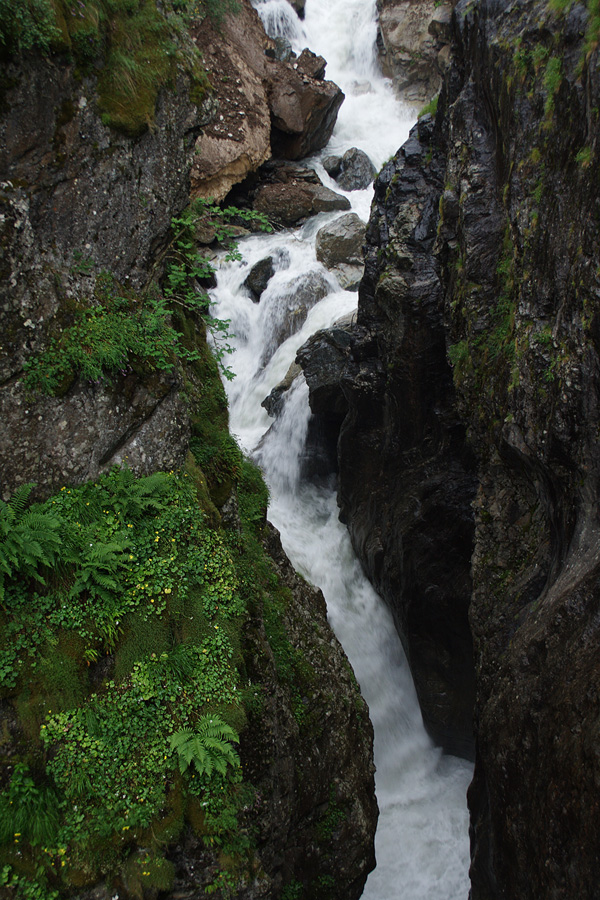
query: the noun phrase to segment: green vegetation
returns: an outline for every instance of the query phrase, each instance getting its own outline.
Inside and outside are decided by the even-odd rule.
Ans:
[[[140,878],[140,884],[164,889],[173,873],[163,854],[189,821],[208,847],[219,847],[238,868],[248,866],[252,851],[251,835],[238,826],[239,809],[253,805],[252,787],[244,782],[235,745],[246,721],[245,698],[253,705],[256,692],[240,683],[241,631],[249,610],[267,605],[284,615],[288,594],[280,585],[259,540],[265,520],[267,493],[258,469],[240,456],[237,475],[241,531],[228,531],[208,524],[215,508],[205,498],[205,482],[191,457],[184,473],[163,473],[136,479],[127,468],[116,468],[94,483],[68,488],[21,514],[21,521],[40,516],[52,521],[54,565],[50,570],[42,560],[33,572],[28,550],[17,553],[10,576],[6,576],[0,635],[0,695],[17,710],[23,731],[23,742],[17,744],[12,777],[0,799],[0,870],[17,897],[55,897],[104,877]],[[296,677],[298,693],[306,690],[309,668],[287,639],[281,618],[266,616],[265,629],[275,653],[279,675],[288,684]],[[235,882],[235,873],[226,868],[216,875],[215,888]],[[138,845],[148,852],[139,871],[137,850]],[[217,394],[221,389],[217,379],[208,389]]]
[[[210,86],[198,52],[186,33],[189,19],[208,17],[218,25],[225,14],[237,12],[238,0],[167,0],[163,4],[153,0],[78,0],[72,3],[67,0],[0,0],[0,56],[12,56],[34,51],[60,53],[73,60],[82,73],[98,73],[99,108],[105,123],[135,138],[153,124],[157,95],[165,87],[174,85],[178,69],[186,70],[192,82],[191,99],[199,104]]]
[[[313,669],[291,642],[285,626],[290,593],[280,583],[262,544],[268,493],[258,469],[245,459],[228,432],[227,406],[217,360],[206,343],[206,331],[216,326],[217,340],[225,334],[226,323],[213,324],[206,295],[189,287],[212,271],[195,249],[195,229],[210,220],[217,239],[235,255],[229,223],[237,212],[196,203],[173,223],[174,239],[156,267],[164,270],[162,293],[155,283],[142,296],[123,289],[109,274],[84,270],[97,284],[92,303],[70,302],[56,326],[51,347],[30,362],[25,378],[30,390],[63,393],[76,377],[117,379],[125,366],[147,381],[155,372],[177,366],[192,418],[192,439],[185,469],[138,478],[126,466],[113,468],[93,483],[64,487],[44,502],[29,505],[31,486],[20,487],[0,509],[0,699],[12,709],[18,731],[3,738],[10,748],[8,774],[0,800],[0,887],[19,900],[54,900],[106,879],[109,884],[126,882],[133,894],[170,889],[175,871],[165,855],[184,828],[193,828],[208,850],[214,850],[214,877],[206,892],[231,891],[252,868],[253,836],[245,817],[255,802],[252,786],[244,780],[236,745],[249,717],[261,714],[261,685],[254,686],[244,670],[244,631],[258,614],[271,648],[267,665],[289,695],[297,721],[311,727],[302,697],[310,694]],[[223,528],[218,510],[235,489],[240,527]]]
[[[185,338],[185,318],[191,317],[212,332],[216,356],[226,377],[232,377],[231,371],[223,363],[224,356],[232,350],[227,340],[229,323],[210,316],[208,295],[196,288],[197,280],[207,279],[213,272],[213,266],[195,249],[194,232],[201,222],[212,221],[217,240],[229,248],[228,260],[236,257],[237,249],[228,223],[239,212],[233,208],[222,210],[216,205],[196,200],[183,215],[173,220],[174,237],[169,252],[165,287],[162,293],[154,282],[141,294],[125,289],[108,272],[97,275],[94,301],[91,305],[75,304],[69,316],[69,324],[57,327],[43,352],[28,359],[24,365],[24,383],[28,391],[60,396],[68,390],[77,378],[92,382],[110,381],[131,371],[141,374],[173,371],[179,364],[199,361],[204,351]],[[245,212],[246,218],[256,220],[261,228],[269,228],[261,214]]]
[[[584,56],[587,58],[592,51],[597,48],[600,37],[600,0],[588,0],[587,4],[588,14],[588,20],[586,29],[584,51]]]
[[[515,252],[508,225],[505,230],[502,252],[497,265],[497,292],[496,301],[489,312],[485,330],[479,322],[476,330],[472,330],[467,322],[467,334],[448,348],[448,358],[454,369],[454,382],[465,390],[473,390],[478,396],[478,407],[486,394],[493,404],[500,402],[502,396],[501,385],[509,387],[512,382],[515,353],[514,331],[516,306],[515,299]],[[457,267],[455,292],[457,296],[472,289],[478,289],[478,285],[462,284],[463,275],[461,268]],[[461,322],[461,332],[465,328]]]
[[[592,157],[593,155],[591,146],[585,146],[577,153],[576,157],[576,161],[579,166],[583,169],[588,168],[591,163]]]
[[[439,97],[439,94],[437,94],[422,108],[418,115],[418,119],[428,114],[435,116],[437,109]]]
[[[545,69],[543,81],[544,87],[547,93],[545,104],[545,113],[547,117],[552,115],[554,108],[555,97],[559,89],[563,76],[562,60],[556,57],[552,57],[548,62]]]
[[[44,520],[52,523],[52,544],[34,571],[29,539],[10,549],[11,571],[5,578],[0,655],[0,692],[18,711],[26,737],[6,793],[0,797],[0,861],[20,875],[33,868],[37,877],[55,886],[84,883],[120,869],[133,842],[152,847],[155,868],[166,844],[182,829],[186,798],[201,796],[213,815],[203,834],[224,841],[233,828],[241,779],[239,759],[231,746],[245,722],[236,666],[240,659],[240,630],[245,607],[224,533],[208,526],[200,508],[193,474],[161,473],[137,480],[127,468],[116,468],[93,484],[67,488],[21,515],[22,532]],[[114,661],[100,680],[92,674],[107,656]],[[225,803],[228,809],[227,824],[219,819]],[[54,568],[46,566],[52,552]],[[23,504],[7,504],[9,511]]]

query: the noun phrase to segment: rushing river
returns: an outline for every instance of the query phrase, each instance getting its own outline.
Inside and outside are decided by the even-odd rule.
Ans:
[[[363,896],[368,900],[466,900],[468,892],[468,819],[465,796],[472,769],[466,762],[442,754],[426,736],[408,666],[390,615],[365,578],[354,555],[346,529],[339,523],[334,486],[308,484],[299,477],[309,416],[308,389],[300,377],[288,393],[283,412],[274,424],[259,404],[283,377],[299,348],[310,335],[356,309],[357,295],[342,290],[315,259],[315,233],[340,213],[318,215],[299,230],[250,237],[242,243],[243,262],[221,268],[213,295],[217,317],[230,319],[236,351],[230,362],[237,376],[228,386],[232,432],[261,465],[272,494],[268,517],[281,532],[283,545],[296,568],[324,592],[332,625],[350,660],[369,706],[375,732],[376,789],[381,814],[376,839],[377,869],[370,875]],[[333,136],[325,154],[340,153],[353,146],[365,150],[377,168],[404,142],[415,116],[397,101],[388,82],[378,73],[375,56],[376,20],[375,0],[306,0],[305,22],[300,22],[287,0],[253,0],[270,34],[286,36],[298,53],[306,46],[328,59],[327,77],[340,85],[346,95]],[[280,343],[289,300],[298,284],[313,274],[329,279],[330,293],[311,309],[301,330]],[[252,302],[242,284],[252,264],[273,255],[276,270],[258,304]],[[364,220],[368,218],[372,189],[348,193],[354,211]],[[327,176],[317,158],[310,161],[327,186],[340,190]]]

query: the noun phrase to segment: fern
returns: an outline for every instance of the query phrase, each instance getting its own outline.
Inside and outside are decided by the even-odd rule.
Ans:
[[[17,489],[8,503],[0,500],[0,603],[4,603],[5,579],[20,575],[32,577],[45,585],[40,569],[52,566],[61,543],[59,533],[60,521],[50,514],[27,508],[29,497],[34,485],[26,484]]]
[[[127,466],[116,466],[112,470],[106,483],[106,488],[108,492],[107,502],[113,509],[118,520],[123,525],[138,520],[145,514],[151,511],[160,512],[165,508],[158,498],[168,490],[169,484],[169,477],[166,473],[158,472],[143,478],[137,478]]]
[[[239,743],[239,736],[233,728],[222,721],[218,715],[206,715],[201,719],[196,732],[189,729],[183,729],[170,736],[170,747],[178,753],[180,770],[182,774],[193,764],[200,775],[211,776],[214,771],[226,775],[227,766],[239,767],[240,761],[237,751],[232,747],[230,742]]]
[[[78,560],[78,567],[76,577],[69,594],[71,598],[75,598],[86,591],[92,600],[96,598],[106,601],[111,601],[114,593],[120,588],[120,575],[119,570],[127,564],[125,554],[127,543],[124,539],[103,543],[97,543],[90,546],[85,557]]]

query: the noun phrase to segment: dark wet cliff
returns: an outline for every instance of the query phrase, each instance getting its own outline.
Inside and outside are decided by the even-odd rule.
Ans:
[[[367,236],[366,264],[352,349],[341,351],[345,366],[340,385],[348,408],[339,436],[340,507],[367,572],[392,608],[408,654],[428,730],[448,751],[476,755],[475,777],[470,792],[473,900],[597,897],[599,868],[595,836],[598,828],[599,544],[598,493],[599,299],[598,252],[600,205],[597,147],[599,129],[598,18],[594,4],[496,3],[459,2],[453,14],[454,52],[434,117],[423,116],[408,142],[379,174]]]

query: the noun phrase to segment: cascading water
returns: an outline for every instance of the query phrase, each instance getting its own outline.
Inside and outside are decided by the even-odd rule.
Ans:
[[[346,529],[339,523],[334,486],[308,484],[299,478],[309,417],[308,389],[301,376],[288,391],[283,411],[275,423],[259,405],[284,376],[302,343],[313,333],[356,309],[356,295],[341,290],[315,258],[315,238],[318,228],[340,214],[328,214],[311,220],[299,231],[249,237],[243,243],[243,262],[223,267],[213,297],[217,317],[230,319],[236,351],[232,366],[238,377],[228,385],[232,430],[262,467],[271,490],[269,518],[280,531],[283,544],[296,569],[321,588],[327,601],[330,620],[352,664],[369,707],[375,731],[376,790],[381,813],[376,840],[377,869],[368,878],[364,898],[376,900],[465,900],[468,892],[468,823],[465,795],[472,769],[466,762],[440,754],[425,733],[409,669],[389,613],[366,580],[352,550]],[[328,59],[327,76],[338,83],[347,94],[327,153],[341,153],[352,146],[364,149],[378,168],[404,141],[414,117],[398,103],[388,82],[378,73],[375,60],[376,0],[306,0],[305,20],[301,23],[287,0],[253,0],[270,34],[288,37],[297,53],[306,46]],[[303,319],[289,314],[290,301],[299,285],[312,277],[326,296],[306,312],[305,321],[294,334],[290,322]],[[267,256],[273,256],[275,272],[258,304],[252,302],[242,284],[251,265]],[[347,194],[356,213],[366,220],[372,196],[371,189]],[[316,159],[310,161],[326,184],[339,191]]]

